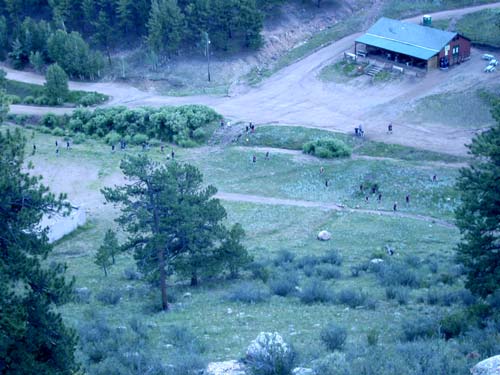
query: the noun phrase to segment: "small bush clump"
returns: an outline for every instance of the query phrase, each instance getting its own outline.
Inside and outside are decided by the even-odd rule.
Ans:
[[[276,295],[285,297],[295,292],[298,284],[298,277],[293,273],[287,272],[289,273],[284,273],[276,276],[271,279],[269,283],[269,287],[272,293]]]
[[[327,280],[332,279],[339,279],[343,276],[342,275],[340,268],[332,264],[320,264],[315,268],[316,274],[317,275],[323,279]]]
[[[438,332],[438,327],[435,321],[429,318],[423,317],[419,317],[414,319],[408,319],[402,323],[402,332],[403,334],[402,339],[405,341],[417,341],[415,340],[430,338],[436,336]]]
[[[420,286],[421,282],[419,278],[415,272],[407,267],[403,264],[397,263],[388,263],[382,263],[377,273],[378,278],[382,285],[387,286],[395,286],[399,285],[406,286],[412,288],[416,288]]]
[[[247,267],[247,269],[251,274],[253,279],[256,280],[260,280],[266,284],[268,280],[270,275],[269,269],[266,267],[265,263],[258,261],[254,261],[250,263],[249,263]]]
[[[317,140],[308,142],[303,145],[303,152],[309,154],[322,158],[333,158],[350,157],[352,150],[345,143],[340,140],[334,139],[321,139]]]
[[[120,301],[122,297],[122,291],[119,289],[114,287],[110,287],[102,290],[98,293],[96,295],[96,299],[100,302],[107,305],[117,305]]]
[[[333,298],[333,294],[323,282],[319,279],[313,278],[304,286],[300,294],[300,298],[301,302],[305,304],[322,303],[326,303],[331,302]]]
[[[343,261],[342,256],[338,250],[331,250],[321,257],[321,261],[322,263],[326,263],[338,266],[341,266]]]
[[[277,254],[273,261],[273,262],[276,267],[286,265],[293,263],[295,256],[296,255],[288,250],[280,250]]]
[[[89,288],[83,287],[81,288],[75,288],[73,292],[74,293],[73,298],[73,300],[77,303],[84,304],[88,304],[90,301],[91,294],[91,290]]]
[[[331,351],[341,350],[343,347],[347,338],[347,330],[343,327],[337,325],[333,323],[331,323],[321,331],[320,336],[321,340],[328,350]]]
[[[259,283],[249,282],[243,282],[234,286],[229,293],[227,297],[230,301],[234,302],[255,303],[263,302],[269,300],[269,294],[266,290],[263,285]]]
[[[367,295],[360,291],[349,289],[343,289],[338,293],[337,297],[337,301],[342,304],[344,304],[352,308],[364,305],[367,299]]]
[[[251,375],[291,375],[295,365],[297,357],[294,349],[286,343],[270,341],[265,346],[265,350],[256,351],[253,355],[246,360],[246,365]]]

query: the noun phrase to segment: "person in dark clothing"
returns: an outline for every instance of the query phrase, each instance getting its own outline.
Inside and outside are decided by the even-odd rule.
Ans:
[[[398,211],[397,210],[397,202],[394,202],[393,209],[394,212]]]
[[[360,184],[360,190],[362,193],[364,189],[363,184]]]
[[[111,148],[113,153],[114,153],[115,149],[115,144],[112,144]]]
[[[437,180],[437,177],[434,173],[432,180],[434,182],[438,181]]]
[[[265,155],[265,159],[268,160],[269,158],[269,151],[267,151]]]
[[[36,149],[37,149],[35,144],[33,144],[33,150],[32,154],[35,155],[36,151]]]
[[[252,159],[253,163],[256,163],[256,157],[254,154]]]
[[[393,130],[393,126],[391,122],[388,126],[388,133],[391,134],[392,134]]]
[[[58,141],[56,139],[55,144],[55,146],[58,147]]]
[[[171,154],[172,160],[175,158],[175,153],[173,149],[172,148]]]
[[[160,149],[161,153],[165,152],[164,151],[164,147],[162,144]]]
[[[406,200],[406,204],[409,205],[410,201],[410,196],[408,195],[406,195],[405,200]]]
[[[329,181],[327,180],[325,180],[325,187],[328,187]]]
[[[70,147],[70,143],[68,140],[66,143],[66,148],[69,149]]]
[[[382,195],[380,192],[378,195],[378,201],[381,202],[382,196]]]
[[[249,127],[247,125],[245,128],[246,133],[247,135],[249,131]]]
[[[369,200],[369,196],[367,195],[366,194],[365,199],[365,200],[367,204]]]

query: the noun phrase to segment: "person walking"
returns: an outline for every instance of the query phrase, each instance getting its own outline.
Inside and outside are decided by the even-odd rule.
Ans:
[[[254,154],[252,159],[253,163],[256,163],[256,157]]]
[[[33,150],[32,154],[35,155],[36,151],[37,147],[36,149],[36,144],[33,144]]]
[[[172,148],[171,155],[172,160],[174,160],[175,156],[174,148],[173,150]]]
[[[55,146],[58,147],[58,140],[55,141]]]
[[[56,157],[60,156],[59,155],[59,147],[56,147]]]
[[[112,144],[111,149],[113,154],[115,151],[115,144]]]
[[[320,174],[323,174],[324,172],[324,167],[320,167]]]
[[[407,205],[409,205],[410,201],[410,195],[406,195],[405,200]]]
[[[70,142],[68,141],[67,140],[66,145],[67,150],[71,149],[70,148]]]
[[[393,209],[394,212],[398,211],[397,210],[397,202],[394,202]]]
[[[382,196],[382,195],[380,192],[378,195],[378,202],[381,202]]]
[[[369,201],[369,197],[367,194],[365,197],[365,202],[368,203]]]
[[[435,182],[437,181],[437,176],[435,173],[432,178],[432,181]]]
[[[392,134],[393,132],[393,127],[392,123],[389,123],[388,128],[388,134]]]
[[[267,151],[265,155],[265,159],[268,160],[269,160],[269,151]]]
[[[329,182],[327,178],[325,181],[325,187],[328,187]]]

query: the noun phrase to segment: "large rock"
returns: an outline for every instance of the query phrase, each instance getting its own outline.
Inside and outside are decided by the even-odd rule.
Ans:
[[[323,230],[324,231],[320,231],[317,236],[317,239],[321,241],[327,241],[331,239],[331,235],[329,231]]]
[[[476,364],[471,370],[472,375],[500,375],[500,355],[497,355],[484,360]]]
[[[209,363],[207,369],[205,373],[207,375],[245,375],[244,366],[239,362],[235,360],[231,360],[229,361],[219,362],[215,362]]]
[[[298,367],[294,369],[293,368],[292,375],[315,375],[315,373],[312,369],[308,368]]]
[[[246,356],[247,360],[251,361],[258,358],[265,358],[271,356],[271,351],[275,353],[278,352],[284,354],[286,354],[292,350],[289,346],[277,332],[272,333],[268,332],[260,332],[256,339],[251,342],[247,349]]]

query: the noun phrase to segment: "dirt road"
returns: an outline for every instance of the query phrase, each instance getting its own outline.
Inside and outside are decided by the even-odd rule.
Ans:
[[[81,90],[101,92],[113,97],[107,105],[125,105],[129,107],[172,105],[192,103],[209,105],[230,119],[260,123],[271,122],[292,125],[314,127],[343,132],[351,132],[359,123],[363,124],[368,138],[459,155],[466,153],[464,144],[469,142],[473,134],[471,130],[454,128],[437,123],[419,126],[403,123],[395,123],[396,132],[388,139],[386,135],[386,126],[396,113],[421,97],[442,92],[472,88],[492,78],[481,71],[480,52],[474,50],[471,60],[446,72],[437,70],[429,72],[425,78],[410,82],[406,81],[379,85],[366,84],[360,87],[322,82],[316,78],[322,68],[341,56],[343,52],[352,48],[355,40],[360,34],[354,34],[335,42],[280,71],[257,87],[248,89],[233,97],[192,96],[188,97],[165,97],[142,91],[122,83],[85,83],[71,82],[70,88]],[[434,20],[458,16],[487,8],[500,8],[500,2],[497,3],[440,12],[432,14]],[[65,113],[72,109],[56,109],[14,105],[10,107],[13,113],[40,114],[48,112]],[[26,82],[43,83],[43,77],[30,73],[6,69],[8,78]],[[406,20],[412,22],[420,22],[420,16]]]

